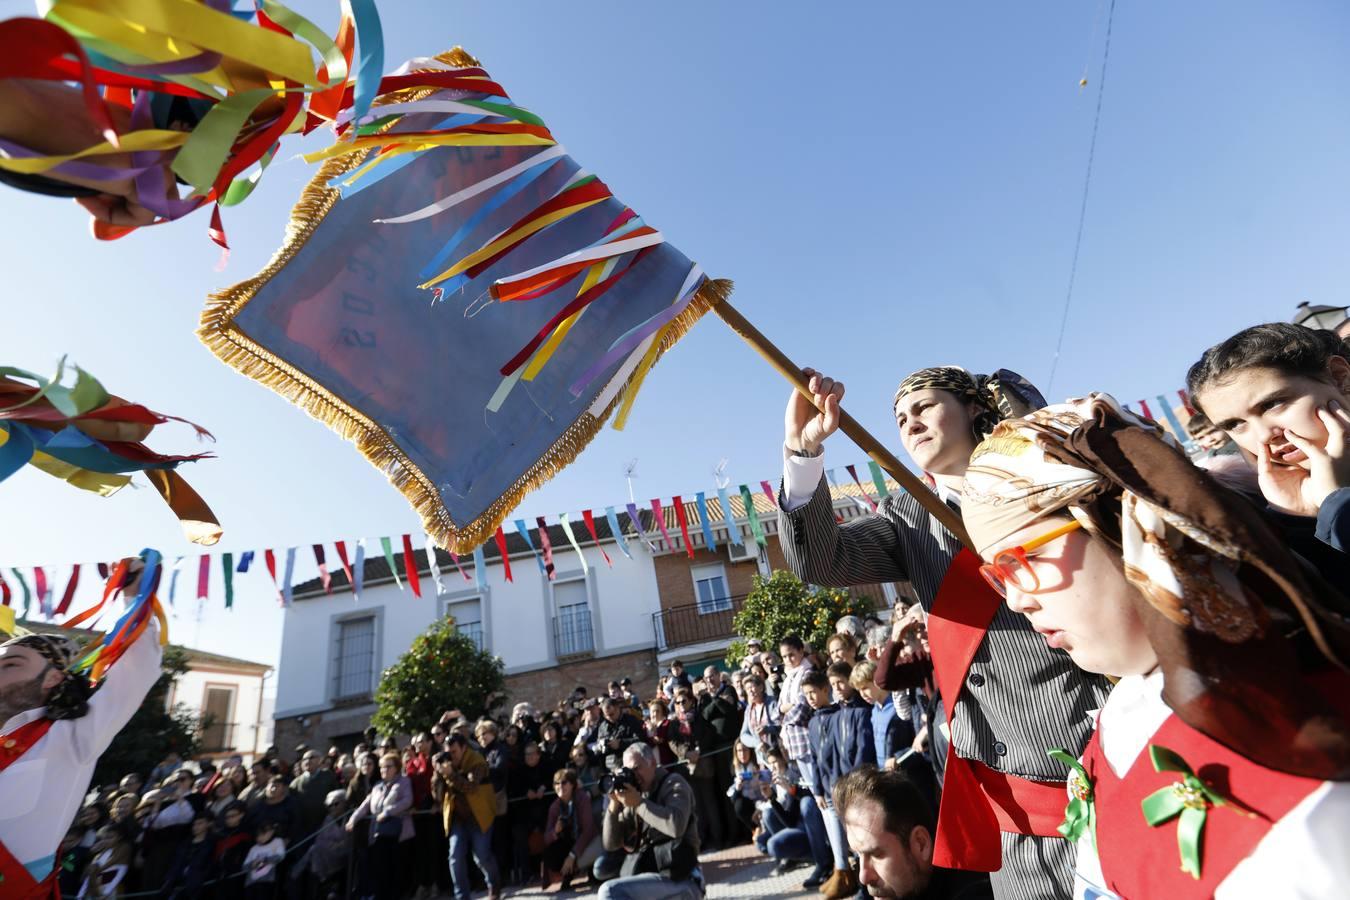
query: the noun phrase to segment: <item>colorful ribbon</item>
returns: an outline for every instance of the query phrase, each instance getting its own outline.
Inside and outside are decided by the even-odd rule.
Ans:
[[[705,493],[701,491],[696,493],[696,507],[699,517],[706,548],[710,551],[716,551],[717,547],[711,527]]]
[[[271,549],[264,550],[264,559],[266,567],[274,584],[277,594],[277,598],[279,605],[285,606],[285,598],[278,579],[277,568],[277,564],[274,551]]]
[[[612,533],[621,552],[630,560],[633,558],[619,524],[616,512],[613,506],[606,506],[606,519]]]
[[[739,547],[744,547],[743,539],[739,527],[735,521],[726,487],[718,487],[718,497],[727,529],[729,542],[733,545]]]
[[[12,594],[11,590],[6,580],[4,579],[3,574],[0,574],[0,605],[7,607],[11,606]]]
[[[74,564],[71,575],[61,600],[55,611],[55,615],[66,615],[72,602],[79,580],[81,564]]]
[[[538,516],[536,520],[545,570],[548,579],[553,581],[556,573],[555,569],[551,542],[544,517]]]
[[[639,512],[635,504],[630,502],[626,506],[626,511],[636,534],[640,537],[652,553],[657,552],[657,548],[654,543],[648,536],[643,529],[641,525]]]
[[[23,617],[26,619],[30,618],[31,612],[31,593],[29,587],[20,570],[16,568],[11,570],[16,579],[19,584],[23,594]]]
[[[34,567],[34,586],[38,601],[40,613],[46,617],[50,617],[49,588],[44,567]]]
[[[476,584],[477,590],[481,593],[486,593],[488,586],[486,575],[486,566],[485,555],[481,545],[472,550],[475,573]]]
[[[432,579],[436,596],[441,596],[447,592],[441,580],[441,570],[436,555],[434,542],[429,534],[425,534],[425,551],[428,561],[429,573]]]
[[[459,556],[453,550],[447,550],[448,553],[457,569],[465,581],[471,581],[472,579],[462,566]]]
[[[297,548],[292,547],[287,548],[282,586],[282,596],[283,606],[288,608],[292,605],[293,595],[293,582],[294,570]]]
[[[600,544],[592,510],[586,509],[582,511],[584,523],[595,545],[596,549],[600,552],[608,567],[612,568],[612,561],[601,544]]]
[[[405,576],[415,596],[421,598],[420,579],[411,540],[411,534],[403,534],[402,539],[404,570]]]
[[[507,582],[513,582],[513,578],[507,546],[506,538],[502,528],[499,525],[496,530],[494,538],[499,551],[499,557],[502,563],[504,571],[504,576]],[[482,578],[485,584],[485,574]],[[528,544],[528,536],[526,538]]]
[[[335,546],[343,571],[347,578],[349,586],[353,586],[354,582],[352,568],[348,558],[347,549],[344,540],[335,541]]]
[[[566,537],[573,548],[576,552],[580,561],[583,573],[589,574],[589,567],[581,548],[570,525],[569,518],[567,512],[560,514],[560,523]]]
[[[231,609],[233,605],[233,577],[234,573],[232,553],[227,552],[222,555],[222,571],[225,593],[225,609]]]
[[[1178,441],[1184,445],[1188,445],[1192,442],[1189,434],[1182,426],[1171,406],[1165,399],[1163,395],[1157,395],[1156,400],[1169,427]]]
[[[389,569],[398,587],[402,590],[402,585],[394,559],[391,541],[389,537],[380,537],[383,554]]]
[[[754,505],[753,498],[747,485],[742,484],[739,489],[751,532],[756,543],[761,547],[767,547],[767,540],[757,511]]]
[[[673,541],[665,525],[663,509],[659,499],[651,499],[651,506],[653,511],[654,521],[660,532],[663,538],[667,552],[675,552],[675,547]]]
[[[364,538],[357,540],[352,572],[352,589],[355,601],[359,601],[364,581],[364,573],[366,549],[366,543]]]
[[[243,552],[240,556],[239,562],[236,568],[236,572],[241,573],[247,573],[251,565],[255,555],[253,550]]]
[[[524,540],[534,557],[539,568],[540,574],[547,578],[551,575],[546,568],[544,561],[536,550],[532,540],[529,534],[529,530],[523,519],[515,519],[514,523],[517,530],[520,535]],[[504,552],[502,557],[505,558]]]
[[[672,504],[675,510],[678,524],[688,557],[694,559],[694,550],[690,537],[688,525],[687,515],[681,495],[675,495],[672,499]]]
[[[322,544],[318,543],[312,545],[312,549],[317,566],[320,580],[326,594],[331,594],[331,577],[326,562],[325,552]]]
[[[1140,802],[1143,815],[1149,826],[1156,827],[1174,818],[1178,818],[1177,840],[1182,870],[1198,880],[1201,876],[1201,840],[1210,807],[1229,806],[1229,801],[1199,778],[1181,757],[1169,749],[1155,745],[1149,745],[1150,759],[1156,772],[1173,771],[1183,775],[1180,780],[1151,794]]]
[[[196,599],[200,601],[208,599],[209,594],[209,582],[211,559],[208,554],[202,554],[199,559],[197,588]]]
[[[1066,806],[1065,819],[1057,828],[1058,832],[1070,842],[1077,842],[1086,831],[1095,848],[1096,842],[1096,811],[1091,778],[1078,759],[1060,748],[1047,751],[1049,757],[1063,764],[1070,769],[1067,786],[1071,798]]]
[[[872,476],[873,482],[877,489],[879,498],[883,498],[888,497],[890,493],[887,487],[885,474],[878,463],[874,460],[868,459],[868,465]]]
[[[768,480],[762,480],[760,483],[762,491],[775,509],[778,506],[776,492]]]
[[[855,466],[853,464],[845,465],[846,470],[871,508],[874,512],[878,509],[878,505],[866,490],[859,479]]]

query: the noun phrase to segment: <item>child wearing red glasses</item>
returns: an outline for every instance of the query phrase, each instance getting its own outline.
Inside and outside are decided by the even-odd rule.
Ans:
[[[1108,395],[1096,394],[1004,422],[975,450],[966,476],[962,515],[984,563],[980,573],[1046,640],[1086,670],[1120,677],[1096,720],[1096,731],[1080,759],[1056,753],[1072,770],[1063,834],[1078,845],[1075,896],[1086,898],[1339,897],[1350,883],[1350,856],[1342,845],[1350,822],[1350,728],[1345,711],[1350,653],[1350,602],[1287,550],[1257,510],[1198,471],[1156,426],[1132,416]]]

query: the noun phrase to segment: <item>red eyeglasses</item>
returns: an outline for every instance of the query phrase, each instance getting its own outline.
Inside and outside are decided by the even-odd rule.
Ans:
[[[1040,591],[1039,577],[1028,562],[1027,551],[1035,549],[1082,526],[1079,521],[1074,520],[1031,541],[999,552],[990,563],[982,565],[979,570],[986,582],[1003,598],[1007,599],[1007,586],[1010,582],[1020,593],[1034,594]]]

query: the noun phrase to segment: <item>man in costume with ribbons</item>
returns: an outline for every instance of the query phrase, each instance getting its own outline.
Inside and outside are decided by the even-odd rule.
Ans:
[[[1089,714],[1106,698],[1106,680],[1079,671],[1066,656],[1052,651],[1024,618],[1011,612],[978,574],[979,560],[909,494],[887,496],[873,514],[837,524],[825,475],[821,445],[839,426],[844,384],[805,369],[814,402],[794,391],[785,413],[785,474],[779,504],[780,535],[788,564],[803,581],[834,587],[908,579],[926,611],[934,677],[945,708],[950,737],[933,859],[936,866],[989,872],[999,900],[1069,897],[1072,882],[1073,846],[1059,837],[1065,774],[1046,754],[1052,747],[1082,748],[1091,733]],[[941,498],[956,509],[971,451],[999,420],[1044,405],[1039,393],[1021,377],[1002,369],[993,376],[976,376],[956,366],[921,369],[901,382],[893,404],[902,442],[914,461],[935,480]],[[927,671],[915,675],[916,686]]]
[[[1078,847],[1076,895],[1087,898],[1344,898],[1350,881],[1346,836],[1350,831],[1350,599],[1290,549],[1257,508],[1198,469],[1158,426],[1135,416],[1106,394],[1095,394],[1001,423],[975,451],[966,476],[962,512],[991,586],[1053,646],[1062,648],[1085,670],[1119,676],[1084,753],[1054,751],[1073,773],[1062,831]]]
[[[78,644],[66,637],[14,631],[14,636],[0,645],[0,899],[13,900],[56,896],[56,850],[80,807],[98,759],[136,711],[161,673],[161,632],[154,588],[159,576],[158,553],[146,551],[141,588],[133,587],[128,560],[118,564],[110,579],[105,599],[124,586],[136,595],[127,612],[94,651],[86,655]],[[95,687],[90,676],[107,673]],[[97,608],[71,622],[91,616]]]

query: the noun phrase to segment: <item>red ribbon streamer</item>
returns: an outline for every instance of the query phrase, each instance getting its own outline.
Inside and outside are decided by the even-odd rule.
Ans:
[[[80,572],[81,564],[74,564],[72,571],[71,576],[59,605],[55,611],[56,615],[66,615],[71,605],[78,584]],[[8,591],[6,588],[6,602],[7,604]]]
[[[35,583],[35,589],[39,603],[39,608],[45,615],[46,598],[48,588],[46,574],[42,567],[35,567],[34,571]]]
[[[540,516],[536,520],[547,578],[551,581],[555,578],[555,570],[551,545],[546,524],[544,517]]]
[[[582,510],[583,520],[597,548],[609,567],[612,568],[612,561],[600,544],[592,512],[590,509]]]
[[[1142,410],[1143,417],[1153,422],[1154,419],[1146,400],[1140,400],[1138,402]]]
[[[335,546],[344,572],[347,578],[349,587],[354,587],[354,581],[352,568],[348,558],[346,546],[344,541],[336,541]]]
[[[209,555],[203,554],[200,558],[199,565],[197,599],[204,600],[208,598],[209,594],[209,581],[210,565],[211,559]]]
[[[681,495],[675,495],[672,499],[672,503],[674,507],[687,554],[690,559],[694,558],[694,551],[688,529],[688,524],[687,515]]]
[[[867,491],[862,485],[859,479],[854,465],[850,464],[845,467],[873,511],[877,511],[878,506]]]
[[[405,576],[408,580],[416,597],[421,597],[419,576],[410,534],[404,534],[402,540],[404,554]]]
[[[4,606],[10,606],[12,598],[11,590],[8,584],[0,574],[0,597]]]
[[[762,480],[760,484],[764,493],[769,499],[774,509],[778,506],[776,494],[770,483],[766,480]]]
[[[598,179],[564,191],[530,212],[501,232],[504,235],[510,235],[534,221],[550,213],[589,201],[606,199],[612,196],[610,189]],[[533,232],[529,235],[520,236],[499,250],[490,257],[475,264],[464,272],[471,278],[475,278],[485,270],[494,264],[522,242],[533,236]]]
[[[665,541],[668,551],[673,552],[674,548],[673,541],[668,532],[664,521],[664,517],[661,504],[659,499],[652,499],[651,504],[654,515],[654,520],[660,531]]]
[[[1197,412],[1193,406],[1188,392],[1184,389],[1178,389],[1177,393],[1186,412],[1191,416],[1195,416]]]
[[[326,564],[325,552],[322,544],[313,544],[312,548],[318,568],[320,579],[326,593],[331,595],[331,577]]]
[[[500,525],[496,531],[495,538],[504,570],[504,574],[506,581],[513,582],[512,573],[507,550],[506,538]]]
[[[277,590],[278,602],[284,604],[284,597],[277,579],[277,565],[274,550],[268,549],[264,551],[264,558],[266,566]]]
[[[452,551],[447,551],[457,569],[466,581],[472,581],[472,579],[463,568],[460,562],[458,555]]]
[[[99,93],[93,67],[79,42],[62,28],[40,19],[21,17],[0,22],[0,45],[7,49],[0,60],[0,78],[16,77],[49,80],[73,80],[79,82],[87,110],[107,141],[117,147],[118,137],[109,112]],[[72,79],[68,71],[60,71],[56,64],[68,55],[75,58],[78,74]]]

